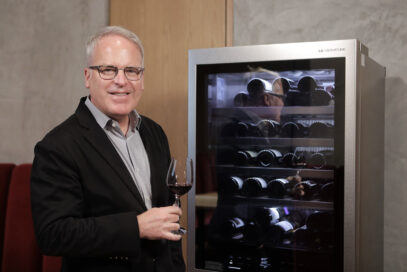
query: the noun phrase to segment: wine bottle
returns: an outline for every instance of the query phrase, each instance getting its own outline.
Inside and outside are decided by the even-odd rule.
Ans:
[[[272,85],[270,82],[260,78],[254,78],[250,80],[247,85],[247,90],[249,94],[249,96],[255,97],[259,97],[260,96],[265,92],[272,92]]]
[[[293,168],[298,167],[304,167],[305,165],[305,159],[300,155],[296,155],[295,153],[289,152],[287,153],[285,153],[282,158],[281,161],[284,166]]]
[[[292,190],[295,184],[295,180],[290,180],[283,178],[277,178],[279,179],[274,179],[269,181],[267,185],[267,195],[273,198],[282,198],[289,195],[292,195]]]
[[[228,195],[232,196],[241,194],[241,192],[243,185],[243,179],[237,176],[229,176],[229,177],[222,179],[220,189],[219,187],[219,191],[221,194]]]
[[[284,217],[288,215],[289,213],[288,209],[285,207],[261,207],[256,210],[256,220],[259,225],[264,229],[266,229],[273,225],[277,223]]]
[[[312,234],[313,240],[313,247],[319,250],[333,249],[334,243],[334,232],[335,224],[333,214],[330,212],[320,211],[315,212],[309,215],[306,221],[307,228],[309,229]]]
[[[333,232],[334,230],[334,218],[332,213],[330,212],[321,211],[317,211],[313,213],[312,213],[307,217],[306,221],[306,225],[309,230],[313,232]]]
[[[279,77],[281,78],[276,78],[272,83],[272,89],[274,93],[281,94],[287,94],[294,84],[295,83],[291,80],[287,78]]]
[[[306,149],[298,148],[297,149],[295,152],[296,157],[297,155],[297,166],[302,167],[307,167],[307,165],[309,161],[312,154],[312,152]]]
[[[266,234],[265,243],[271,245],[278,245],[282,243],[286,236],[288,239],[289,234],[293,232],[294,230],[299,228],[305,225],[305,221],[309,212],[305,210],[303,211],[299,211],[291,210],[288,216],[285,217],[277,223],[271,226]]]
[[[307,227],[306,225],[303,226],[293,231],[292,236],[292,244],[297,247],[306,247],[310,246],[312,242],[313,236],[311,232]]]
[[[306,127],[304,123],[298,122],[288,121],[290,122],[285,122],[282,126],[280,132],[280,137],[289,138],[299,138],[306,137],[308,132],[308,128]]]
[[[259,121],[256,125],[258,130],[263,137],[274,137],[278,135],[279,133],[280,127],[280,123],[274,120],[267,119]]]
[[[328,202],[333,201],[334,197],[334,193],[335,189],[334,186],[334,182],[329,182],[325,184],[321,187],[320,193],[320,197],[321,201],[326,201]]]
[[[242,190],[242,194],[245,196],[252,197],[256,197],[265,195],[265,191],[267,187],[267,183],[263,178],[259,177],[250,177],[245,179],[243,185]]]
[[[277,165],[282,157],[282,156],[281,152],[275,149],[264,149],[266,150],[261,150],[257,155],[257,162],[262,166],[266,167],[272,165]]]
[[[317,152],[314,152],[309,159],[307,163],[310,168],[319,169],[323,168],[332,167],[333,163],[333,150],[321,150]]]
[[[319,192],[320,186],[319,184],[311,180],[307,180],[299,183],[295,185],[294,190],[294,197],[297,199],[309,200],[314,199],[317,197]]]
[[[249,165],[254,165],[256,162],[257,155],[258,153],[254,151],[248,150],[240,150],[238,151],[237,151],[234,157],[234,162],[235,164],[240,166]]]
[[[226,240],[235,241],[240,241],[243,239],[244,233],[245,223],[243,219],[239,217],[234,217],[228,219],[224,221],[221,227],[221,232],[223,236]]]
[[[297,90],[289,90],[291,91],[287,92],[285,99],[285,106],[310,106],[311,104],[311,97],[310,93],[306,92],[302,92]]]
[[[333,138],[334,134],[334,128],[333,121],[331,120],[320,120],[313,122],[309,127],[309,137],[314,138]]]
[[[297,159],[298,159],[296,155],[294,153],[290,152],[284,154],[281,160],[282,164],[287,167],[295,167]]]
[[[263,235],[259,225],[254,221],[252,220],[248,220],[245,225],[243,242],[246,246],[253,247],[257,248],[261,243],[261,239]]]
[[[314,90],[311,94],[311,105],[314,106],[325,106],[330,105],[333,101],[333,95],[330,93],[324,90]]]
[[[238,107],[246,106],[248,102],[248,94],[245,92],[241,92],[239,93],[235,96],[233,102],[234,100],[234,105]]]
[[[315,91],[319,87],[317,82],[315,78],[311,76],[303,76],[299,81],[297,87],[297,89],[301,92],[309,93]]]

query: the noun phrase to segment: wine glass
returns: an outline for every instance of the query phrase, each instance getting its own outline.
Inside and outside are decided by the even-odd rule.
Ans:
[[[171,162],[167,172],[166,183],[169,189],[175,196],[175,200],[173,204],[175,206],[180,207],[180,197],[188,192],[192,187],[194,174],[193,176],[193,160],[190,158],[186,158],[185,165],[185,169],[182,168],[182,164],[177,166],[178,161],[174,158],[171,158]],[[186,233],[186,229],[181,226],[179,230],[172,232],[176,234],[182,235]]]

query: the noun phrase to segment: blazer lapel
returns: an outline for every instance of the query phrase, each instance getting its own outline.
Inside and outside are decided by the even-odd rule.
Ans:
[[[108,138],[104,131],[100,127],[84,103],[84,99],[82,99],[80,104],[77,109],[76,113],[82,125],[88,127],[88,131],[84,135],[86,139],[97,151],[107,162],[113,169],[120,179],[127,187],[132,193],[143,209],[147,209],[143,200],[131,176],[121,158]]]
[[[151,139],[154,139],[153,138],[150,132],[143,122],[141,122],[141,125],[139,130],[140,136],[144,145],[149,160],[150,170],[150,180],[152,196],[151,198],[153,207],[156,206],[157,202],[157,181],[156,183],[157,177],[157,170],[154,165],[157,165],[154,154]]]

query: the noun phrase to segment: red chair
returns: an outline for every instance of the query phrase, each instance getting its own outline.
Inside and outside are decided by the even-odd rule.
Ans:
[[[61,257],[42,256],[40,252],[35,238],[34,229],[32,218],[30,196],[30,182],[31,164],[23,164],[15,167],[13,170],[9,187],[6,208],[4,234],[4,243],[1,268],[1,272],[17,272],[21,271],[40,272],[56,272],[61,270]]]
[[[2,254],[4,227],[5,218],[6,206],[8,192],[11,174],[13,169],[15,166],[15,164],[7,163],[0,163],[0,256],[2,256]],[[1,257],[0,259],[0,269],[1,267]]]
[[[2,272],[27,271],[41,271],[42,257],[38,248],[34,234],[34,230],[31,212],[30,193],[30,180],[31,164],[23,164],[15,167],[12,174],[7,201],[4,238],[4,243],[2,261]]]
[[[42,261],[42,272],[54,272],[61,271],[62,259],[61,257],[51,256],[43,256]]]

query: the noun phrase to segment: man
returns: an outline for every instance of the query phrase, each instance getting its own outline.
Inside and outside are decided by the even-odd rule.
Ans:
[[[143,47],[137,36],[133,33],[120,27],[106,27],[89,40],[87,47],[87,56],[88,66],[85,70],[85,84],[90,92],[90,96],[82,98],[75,113],[65,121],[50,132],[36,145],[31,180],[31,194],[32,208],[35,231],[40,248],[44,254],[63,256],[62,271],[185,271],[185,266],[182,257],[180,236],[171,232],[179,228],[178,222],[182,211],[177,207],[169,206],[172,200],[165,183],[165,179],[170,160],[170,152],[166,136],[159,125],[146,117],[139,115],[135,110],[144,89]]]

